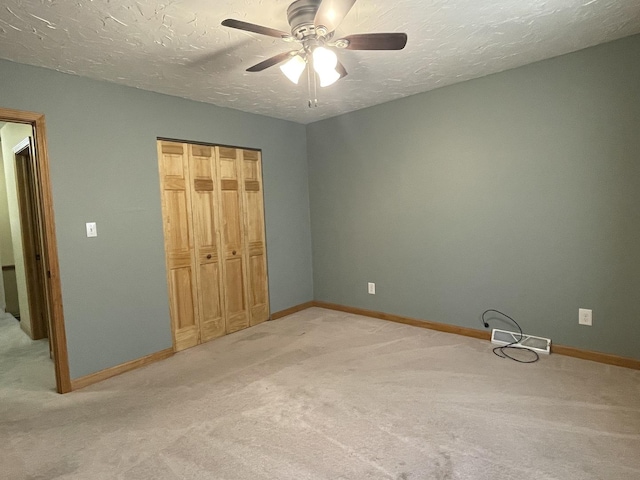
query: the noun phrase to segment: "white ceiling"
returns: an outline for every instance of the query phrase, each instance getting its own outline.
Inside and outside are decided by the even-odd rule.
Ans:
[[[308,109],[306,81],[297,86],[289,82],[276,66],[259,73],[246,73],[245,69],[275,54],[290,50],[290,45],[281,40],[222,27],[219,23],[227,17],[289,31],[286,14],[290,0],[3,0],[0,9],[0,58],[122,84],[306,124],[314,121],[563,54],[640,32],[640,0],[359,0],[337,31],[337,37],[353,33],[384,32],[407,32],[409,42],[404,50],[387,52],[339,50],[338,56],[350,74],[332,86],[319,91],[319,107]]]

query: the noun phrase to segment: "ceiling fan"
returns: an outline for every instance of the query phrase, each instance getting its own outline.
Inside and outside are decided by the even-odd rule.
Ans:
[[[336,29],[354,5],[357,0],[296,0],[287,9],[288,22],[291,27],[291,33],[234,19],[225,19],[221,25],[228,27],[278,38],[290,43],[298,43],[295,49],[276,55],[248,68],[247,72],[259,72],[281,63],[281,70],[293,83],[298,84],[300,77],[306,68],[309,92],[313,83],[314,94],[316,90],[316,76],[311,72],[312,68],[319,78],[321,87],[329,86],[347,75],[347,71],[339,60],[332,48],[352,50],[402,50],[407,42],[407,33],[381,33],[353,34],[337,39],[333,39]],[[313,102],[309,99],[309,106],[317,105],[317,98]]]

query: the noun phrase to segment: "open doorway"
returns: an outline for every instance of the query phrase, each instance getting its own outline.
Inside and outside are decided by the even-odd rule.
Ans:
[[[7,201],[6,213],[9,217],[11,250],[7,256],[7,237],[2,228],[7,219],[0,217],[0,240],[2,244],[0,255],[11,257],[8,262],[3,257],[3,297],[0,303],[0,315],[6,311],[18,316],[21,330],[29,341],[36,341],[40,347],[40,357],[44,353],[53,360],[57,392],[64,393],[71,390],[63,315],[56,241],[46,145],[44,116],[40,114],[0,109],[0,133],[0,144],[2,148],[2,163]],[[10,324],[9,336],[16,334],[15,324]],[[11,298],[16,292],[18,299]]]

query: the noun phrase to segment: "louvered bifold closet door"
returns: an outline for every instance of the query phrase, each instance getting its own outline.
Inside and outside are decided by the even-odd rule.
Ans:
[[[189,172],[189,157],[186,145],[172,142],[158,141],[158,152],[161,189],[167,271],[174,349],[178,351],[194,346],[199,343],[199,320],[197,302],[196,272],[193,245],[193,231],[191,217],[191,202]]]
[[[245,250],[243,211],[241,189],[241,164],[239,154],[240,150],[224,147],[215,147],[216,151],[219,183],[219,202],[221,225],[222,246],[221,250],[224,285],[225,310],[227,333],[230,333],[250,326],[247,299],[246,248]]]
[[[248,256],[247,266],[248,280],[248,297],[250,317],[250,324],[254,325],[268,320],[269,316],[268,283],[264,218],[263,196],[260,152],[252,150],[242,150],[242,158],[243,194],[245,217],[245,234]]]
[[[194,244],[196,264],[197,293],[200,323],[200,341],[205,342],[225,334],[226,332],[221,291],[222,279],[221,258],[218,246],[220,242],[219,237],[217,200],[216,183],[216,166],[214,149],[210,146],[188,145],[189,153],[189,166],[191,182],[191,196]]]

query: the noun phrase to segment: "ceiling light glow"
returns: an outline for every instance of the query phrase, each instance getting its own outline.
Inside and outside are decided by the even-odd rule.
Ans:
[[[325,87],[335,83],[340,78],[340,74],[336,70],[337,62],[338,62],[336,54],[331,50],[324,47],[318,47],[313,50],[313,65],[314,69],[318,74],[320,78],[320,86]]]
[[[289,80],[295,84],[298,84],[301,75],[306,67],[306,62],[300,55],[296,55],[280,67],[281,70]]]

